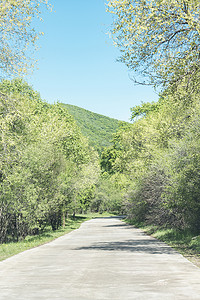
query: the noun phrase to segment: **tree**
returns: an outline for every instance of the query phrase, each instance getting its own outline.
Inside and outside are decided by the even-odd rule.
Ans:
[[[27,83],[19,79],[16,79],[11,81],[3,80],[0,85],[0,242],[5,242],[10,239],[13,240],[23,238],[28,234],[35,234],[44,229],[46,225],[51,225],[52,229],[56,230],[61,224],[65,225],[65,216],[73,209],[86,209],[91,205],[91,201],[93,197],[96,182],[99,176],[99,162],[97,153],[89,147],[87,139],[83,137],[79,129],[71,115],[59,104],[51,105],[42,101],[38,93],[33,90]]]
[[[200,70],[200,64],[199,60],[200,56],[200,22],[199,20],[200,6],[199,0],[146,0],[148,1],[140,0],[110,0],[108,3],[108,10],[116,16],[113,23],[112,34],[116,45],[121,50],[122,54],[120,61],[125,63],[129,69],[137,73],[139,78],[134,82],[165,86],[183,81],[187,85],[192,82],[195,86],[199,84],[198,78]],[[144,79],[140,80],[140,74]]]
[[[155,102],[145,102],[147,103],[142,102],[141,105],[133,106],[135,107],[131,108],[131,120],[133,121],[137,119],[138,118],[144,117],[146,116],[150,113],[159,109],[159,104],[161,103]]]
[[[6,74],[9,75],[13,75],[26,73],[29,67],[31,67],[33,62],[28,54],[28,50],[30,50],[30,46],[35,46],[37,41],[38,37],[41,33],[37,30],[33,28],[32,23],[33,19],[36,17],[40,18],[40,5],[45,5],[49,7],[48,0],[36,0],[32,1],[28,0],[4,0],[0,2],[0,63],[1,77]]]

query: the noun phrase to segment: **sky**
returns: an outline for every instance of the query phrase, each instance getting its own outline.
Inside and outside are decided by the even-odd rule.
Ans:
[[[106,12],[105,0],[78,0],[74,1],[68,0],[49,0],[53,5],[53,12],[42,11],[43,22],[39,24],[40,30],[44,32],[44,36],[41,36],[38,42],[39,48],[36,53],[37,65],[37,69],[28,77],[27,81],[32,85],[34,89],[40,92],[42,98],[50,103],[60,102],[75,105],[97,113],[105,115],[123,121],[130,121],[130,108],[143,102],[152,101],[156,101],[158,97],[153,88],[147,86],[135,85],[130,78],[130,73],[125,65],[117,61],[120,53],[109,36],[113,17],[110,13]]]

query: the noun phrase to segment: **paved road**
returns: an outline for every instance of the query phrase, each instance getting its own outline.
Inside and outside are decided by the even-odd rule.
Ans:
[[[142,299],[146,300],[155,299],[177,300],[182,299],[200,299],[200,270],[168,246],[146,235],[141,231],[123,223],[117,218],[100,218],[83,223],[80,229],[70,233],[48,244],[24,252],[0,263],[0,299],[13,300],[30,300],[35,299],[39,300],[74,299],[82,300],[111,299]]]

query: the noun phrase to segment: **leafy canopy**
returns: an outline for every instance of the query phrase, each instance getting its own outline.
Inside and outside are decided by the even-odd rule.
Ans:
[[[7,75],[13,75],[26,73],[28,68],[32,66],[32,60],[28,54],[28,50],[30,50],[30,46],[35,46],[38,38],[41,33],[32,27],[32,22],[35,17],[37,17],[41,19],[40,14],[40,6],[43,5],[50,7],[48,4],[48,0],[36,0],[32,1],[28,0],[4,0],[0,2],[0,65],[1,77],[6,74]]]
[[[165,86],[182,81],[185,77],[190,78],[198,78],[199,72],[200,34],[200,24],[199,20],[200,8],[200,4],[199,0],[146,0],[110,0],[108,3],[108,11],[115,15],[112,31],[112,35],[116,45],[121,51],[120,61],[124,62],[129,68],[137,73],[139,79],[134,81],[141,83]],[[140,75],[146,80],[140,80]]]
[[[150,113],[154,111],[157,111],[159,108],[160,103],[156,102],[142,102],[141,105],[137,105],[132,108],[131,109],[131,119],[132,121],[138,118],[146,116]]]

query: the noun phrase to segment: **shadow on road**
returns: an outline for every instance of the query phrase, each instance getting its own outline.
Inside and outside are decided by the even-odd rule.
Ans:
[[[115,224],[113,225],[107,225],[103,227],[113,228],[112,227],[114,228],[119,227],[117,228],[121,227],[129,229],[134,227],[131,225],[130,226],[126,224]]]
[[[135,252],[139,253],[160,254],[174,254],[176,253],[173,249],[166,245],[158,242],[157,240],[151,240],[141,239],[135,240],[129,240],[122,242],[107,242],[97,243],[87,247],[82,247],[74,249],[75,250],[81,250],[112,251],[118,251]]]
[[[121,220],[126,218],[127,217],[123,215],[121,216],[108,216],[102,217],[104,216],[100,217],[102,216],[98,217],[95,217],[95,219],[116,219]]]

